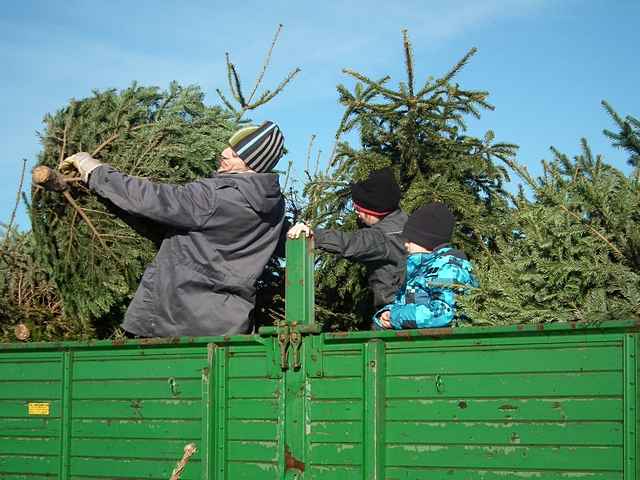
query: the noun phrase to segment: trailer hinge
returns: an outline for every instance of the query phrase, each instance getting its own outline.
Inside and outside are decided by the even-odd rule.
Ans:
[[[283,371],[289,369],[289,350],[291,350],[293,360],[291,366],[292,369],[297,370],[301,367],[301,349],[303,336],[311,334],[320,333],[320,326],[314,323],[309,325],[299,324],[296,322],[288,323],[284,321],[280,321],[275,323],[274,327],[261,327],[258,333],[262,336],[276,335],[279,348],[280,360],[280,369]]]
[[[283,371],[287,369],[288,365],[288,350],[290,339],[289,325],[285,322],[281,322],[281,323],[277,325],[278,333],[277,335],[280,352],[280,367]]]

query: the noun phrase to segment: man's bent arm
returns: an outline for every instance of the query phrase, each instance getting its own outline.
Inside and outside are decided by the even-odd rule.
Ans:
[[[215,190],[200,182],[194,182],[181,186],[168,184],[154,183],[146,179],[130,176],[119,172],[109,165],[102,165],[91,172],[89,179],[89,186],[94,191],[128,213],[139,216],[180,229],[189,229],[194,230],[202,227],[215,211]]]
[[[332,229],[323,229],[319,228],[314,230],[314,234],[316,241],[315,246],[322,250],[339,255],[345,258],[363,262],[368,262],[388,259],[389,254],[388,250],[388,246],[383,232],[368,228],[358,230],[354,232],[343,232]]]

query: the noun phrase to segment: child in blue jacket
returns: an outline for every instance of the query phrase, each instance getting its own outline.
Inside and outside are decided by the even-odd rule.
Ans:
[[[464,253],[453,248],[450,243],[455,223],[455,218],[449,209],[442,203],[430,203],[417,210],[409,217],[402,234],[408,254],[405,279],[401,288],[397,293],[394,302],[383,307],[374,316],[374,324],[377,328],[392,329],[428,328],[448,326],[454,320],[456,292],[462,292],[478,285],[472,271],[472,266]]]

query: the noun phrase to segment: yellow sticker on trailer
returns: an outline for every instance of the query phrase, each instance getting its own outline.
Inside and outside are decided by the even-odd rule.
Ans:
[[[50,416],[50,403],[46,402],[47,403],[39,402],[41,403],[29,402],[28,405],[28,414],[36,416]]]

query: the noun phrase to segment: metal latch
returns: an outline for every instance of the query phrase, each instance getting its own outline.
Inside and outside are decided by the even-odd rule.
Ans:
[[[289,329],[289,325],[285,322],[280,322],[277,324],[278,332],[278,342],[280,350],[280,364],[281,370],[286,370],[288,367],[288,349],[290,338]]]
[[[309,325],[301,325],[296,322],[288,323],[285,321],[279,321],[272,327],[261,327],[258,333],[262,336],[276,335],[279,348],[280,360],[280,367],[283,371],[289,369],[289,349],[293,354],[292,369],[297,370],[301,367],[302,363],[301,358],[301,351],[303,336],[307,334],[318,333],[321,331],[320,326],[314,323]]]
[[[293,350],[293,369],[295,370],[299,369],[301,365],[300,356],[300,351],[302,340],[302,336],[300,332],[296,330],[291,332],[290,337],[291,346]]]

